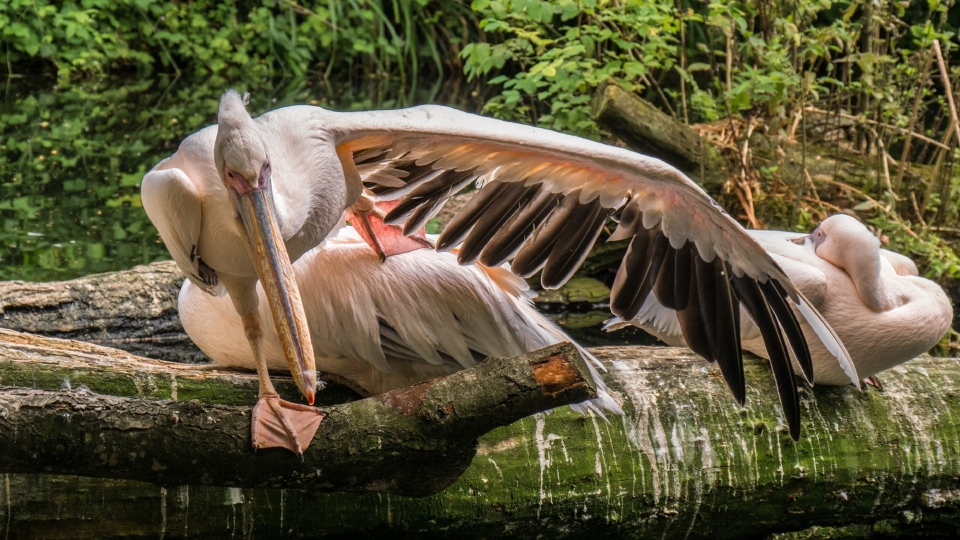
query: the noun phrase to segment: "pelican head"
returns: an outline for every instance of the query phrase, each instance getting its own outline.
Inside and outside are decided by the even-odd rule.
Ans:
[[[884,311],[885,301],[878,282],[881,270],[880,251],[880,241],[863,224],[853,217],[843,214],[838,214],[826,218],[809,236],[817,255],[822,259],[844,270],[851,278],[865,304],[875,311]]]
[[[837,214],[827,218],[811,233],[810,237],[818,256],[839,267],[847,268],[850,263],[868,258],[875,259],[879,252],[879,240],[861,223],[856,218],[843,214]]]
[[[311,341],[299,291],[276,217],[277,213],[274,204],[270,163],[266,147],[255,124],[246,109],[246,97],[230,89],[222,96],[218,118],[218,130],[214,148],[214,158],[218,172],[234,202],[248,242],[247,248],[265,293],[289,368],[297,385],[311,405],[314,401],[316,382],[315,363]]]

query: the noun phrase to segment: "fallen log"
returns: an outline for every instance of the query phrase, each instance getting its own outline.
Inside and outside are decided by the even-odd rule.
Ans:
[[[764,362],[747,360],[748,404],[742,410],[733,403],[717,370],[684,349],[631,347],[593,349],[607,368],[604,379],[627,414],[619,418],[583,417],[563,408],[525,418],[480,436],[477,451],[463,475],[439,494],[418,498],[366,493],[321,493],[296,489],[228,488],[157,479],[164,487],[138,481],[12,473],[0,476],[0,531],[12,538],[266,537],[270,536],[352,538],[358,535],[399,537],[529,538],[565,535],[569,537],[754,538],[815,527],[840,527],[842,533],[865,537],[882,534],[940,537],[956,533],[960,512],[960,367],[955,359],[921,358],[880,375],[886,389],[861,393],[850,387],[800,389],[804,424],[799,444],[791,441],[780,416],[775,389]],[[96,350],[108,357],[125,354],[89,345],[48,341],[42,354],[28,347],[30,338],[7,333],[0,349],[10,360],[0,372],[0,382],[52,391],[84,385],[92,391],[123,396],[143,396],[135,403],[169,403],[173,393],[173,377],[154,374],[151,361],[104,385],[91,370],[68,378],[60,370]],[[255,379],[252,375],[164,364],[176,370],[177,403],[187,408],[207,405],[182,403],[187,397],[247,407],[255,398]],[[438,468],[457,457],[441,453],[390,464],[394,469]],[[38,456],[15,454],[37,471],[43,452],[57,452],[56,429],[45,429],[48,440],[34,449]],[[59,454],[69,463],[91,463],[100,458],[81,444]],[[361,438],[354,448],[365,460],[383,450]],[[186,461],[195,448],[179,444],[176,459]],[[307,461],[327,471],[330,463],[308,453]],[[799,537],[814,538],[833,533],[815,528]],[[30,355],[47,356],[50,362],[23,362]],[[0,444],[10,445],[11,432],[0,430]],[[295,388],[287,381],[280,390],[295,398]],[[98,276],[102,280],[128,280],[122,274]],[[270,459],[297,459],[279,450]],[[117,455],[118,466],[139,457]],[[58,391],[69,398],[87,392]],[[73,403],[51,395],[51,403]],[[215,397],[198,397],[208,388]],[[194,464],[197,479],[205,468]],[[366,474],[361,468],[341,473]],[[434,450],[444,443],[428,440]]]
[[[189,339],[181,326],[177,312],[177,297],[184,277],[172,260],[114,273],[92,275],[66,282],[36,283],[17,281],[0,282],[0,327],[56,338],[73,339],[120,349],[145,357],[184,362],[204,362],[209,360]]]
[[[601,84],[595,92],[591,105],[591,116],[600,125],[622,140],[632,149],[643,154],[657,157],[672,164],[692,177],[708,184],[723,183],[727,178],[720,179],[726,168],[726,159],[692,128],[676,120],[658,109],[653,105],[614,83],[608,81]]]
[[[418,496],[436,493],[452,483],[471,462],[479,435],[545,409],[596,397],[595,386],[579,353],[570,344],[559,344],[513,359],[489,359],[475,368],[367,399],[320,407],[327,415],[302,459],[283,449],[252,451],[250,440],[250,407],[218,403],[222,401],[256,401],[256,378],[249,375],[226,375],[181,364],[147,360],[123,352],[0,330],[0,431],[0,472],[38,472],[139,480],[168,485],[207,485],[335,491],[371,491]],[[45,389],[51,379],[59,383],[57,390]]]
[[[604,128],[632,149],[664,160],[679,168],[704,187],[710,194],[719,199],[728,180],[735,174],[739,174],[740,149],[733,155],[726,156],[692,128],[663,113],[650,103],[612,81],[600,85],[594,94],[591,106],[591,116]],[[776,176],[791,189],[805,178],[804,168],[816,186],[817,197],[843,208],[848,208],[856,204],[842,188],[824,181],[839,181],[869,193],[881,191],[876,187],[884,182],[879,158],[864,155],[830,144],[807,143],[805,151],[803,143],[781,141],[755,129],[749,139],[752,168],[775,168]],[[767,201],[756,209],[763,221],[775,228],[787,225],[787,206],[775,196],[776,201]],[[915,184],[920,187],[936,180],[936,172],[932,166],[912,164],[905,172],[905,185]],[[736,144],[742,148],[744,140],[736,140]]]
[[[0,479],[0,530],[12,538],[267,537],[280,534],[290,538],[380,536],[403,538],[526,538],[553,537],[762,538],[773,533],[802,530],[814,526],[919,537],[955,534],[960,516],[960,436],[955,420],[960,417],[960,381],[956,360],[923,358],[883,374],[885,390],[859,393],[850,386],[801,391],[805,423],[800,443],[792,443],[779,415],[774,387],[765,364],[748,360],[745,373],[750,383],[746,409],[734,406],[717,371],[685,350],[663,348],[595,349],[609,370],[604,376],[627,413],[621,418],[582,417],[564,408],[526,418],[481,436],[476,457],[463,475],[443,492],[422,499],[372,494],[329,494],[289,489],[227,488],[181,484],[152,485],[140,482],[57,476],[9,474]],[[412,468],[425,465],[409,460],[395,466]],[[185,460],[194,448],[179,448]]]

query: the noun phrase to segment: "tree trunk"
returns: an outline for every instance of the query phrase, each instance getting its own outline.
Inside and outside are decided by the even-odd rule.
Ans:
[[[289,488],[328,491],[375,491],[416,496],[437,493],[455,480],[471,462],[479,435],[542,410],[595,397],[595,388],[585,363],[571,344],[559,344],[513,359],[489,359],[472,369],[371,398],[338,405],[327,405],[333,398],[320,391],[321,410],[327,414],[301,459],[285,449],[251,450],[249,406],[257,400],[256,377],[194,368],[188,365],[148,360],[110,349],[0,330],[0,467],[0,472],[43,472],[147,481],[159,484]],[[282,385],[292,400],[290,381]]]
[[[212,463],[204,445],[170,443],[169,456],[153,464],[139,454],[157,449],[144,426],[170,422],[171,409],[178,411],[178,429],[202,429],[211,440],[235,441],[238,470],[256,480],[245,485],[279,485],[257,468],[261,459],[269,465],[348,478],[369,478],[369,466],[389,467],[412,482],[432,483],[432,472],[464,457],[438,437],[463,437],[444,427],[420,440],[422,457],[393,462],[384,447],[401,434],[385,428],[340,442],[357,454],[351,466],[311,446],[303,465],[284,450],[247,456],[247,436],[223,432],[225,424],[248,430],[246,420],[223,420],[234,410],[208,403],[247,406],[255,399],[255,377],[142,360],[137,367],[107,360],[127,356],[89,345],[55,342],[5,333],[0,383],[42,390],[3,389],[1,399],[47,400],[44,408],[63,407],[15,433],[0,427],[0,463],[28,464],[23,470],[87,472],[92,465],[125,469],[138,462],[145,476],[166,486],[126,480],[19,474],[0,475],[0,529],[7,538],[274,537],[357,536],[499,538],[567,537],[572,538],[762,538],[772,534],[809,529],[797,538],[952,535],[960,518],[960,399],[960,370],[955,359],[921,358],[880,375],[886,388],[859,393],[851,387],[801,389],[803,424],[801,442],[793,444],[784,426],[769,369],[762,361],[747,359],[748,407],[734,405],[717,369],[682,348],[596,348],[594,352],[608,368],[604,379],[627,413],[622,417],[580,416],[565,407],[523,419],[483,435],[468,470],[445,491],[422,498],[367,493],[321,493],[303,490],[199,486],[193,480],[229,465]],[[74,430],[104,411],[76,410],[81,398],[102,404],[135,403],[134,410],[156,412],[98,424],[88,441],[58,435],[60,430]],[[100,448],[119,440],[149,442],[144,450],[102,455]],[[38,414],[36,407],[0,406],[0,426],[21,414]],[[147,286],[120,273],[95,277],[106,286]],[[183,480],[171,477],[172,464],[190,463],[195,474]],[[109,371],[81,370],[85,358],[114,365]],[[139,399],[107,398],[76,390],[81,384],[100,394],[143,397]],[[363,400],[347,406],[389,406],[382,401]],[[216,412],[214,430],[199,410]],[[317,484],[304,472],[299,485]],[[157,363],[172,369],[175,377],[157,370]],[[137,268],[138,275],[163,273]],[[281,392],[297,392],[288,381]],[[56,286],[36,284],[47,292]],[[101,338],[111,339],[108,325]]]
[[[130,481],[11,474],[0,479],[0,526],[11,538],[260,537],[312,537],[322,534],[336,538],[379,535],[394,537],[530,538],[564,536],[572,538],[763,538],[772,533],[805,529],[814,526],[845,527],[861,538],[888,533],[941,536],[955,533],[960,513],[960,446],[955,419],[960,417],[960,386],[955,360],[923,358],[884,375],[885,390],[859,393],[849,386],[802,391],[804,426],[801,442],[793,444],[781,422],[768,368],[759,362],[748,362],[746,374],[751,386],[746,409],[734,406],[717,371],[682,349],[596,349],[608,368],[606,379],[625,406],[624,418],[582,417],[565,408],[518,421],[480,437],[478,453],[463,476],[443,492],[422,499],[372,494],[328,494],[288,489],[222,488],[168,484],[164,487]],[[180,447],[182,461],[196,450]],[[397,467],[417,467],[415,460]],[[809,533],[802,538],[831,537]]]

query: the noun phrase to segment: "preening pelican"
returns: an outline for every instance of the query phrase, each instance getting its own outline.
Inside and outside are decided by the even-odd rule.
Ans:
[[[841,214],[827,217],[811,234],[763,230],[749,231],[832,326],[847,347],[859,375],[866,378],[907,361],[932,348],[949,330],[953,316],[951,304],[943,290],[935,282],[919,277],[915,264],[908,257],[880,248],[880,241],[861,223],[851,216]],[[631,323],[647,330],[672,345],[685,345],[675,313],[650,299]],[[850,382],[833,357],[814,337],[810,326],[801,325],[809,340],[816,384],[845,385]],[[769,357],[756,325],[745,316],[741,321],[742,347],[764,357]],[[616,320],[611,327],[616,328],[621,322]]]
[[[392,256],[383,263],[352,227],[346,227],[293,264],[311,334],[317,370],[322,377],[344,383],[364,395],[375,395],[471,367],[484,358],[517,356],[570,338],[534,309],[528,284],[505,268],[488,268],[481,265],[459,266],[454,254],[422,249]],[[254,369],[257,364],[244,338],[242,322],[228,298],[208,295],[187,279],[181,289],[178,306],[183,327],[194,342],[219,365]],[[264,333],[263,353],[271,369],[285,369],[284,356],[277,333],[268,327]],[[602,379],[591,364],[591,372],[598,385],[600,397],[575,409],[591,408],[622,414],[622,410],[608,395]],[[269,316],[263,287],[258,287],[262,316]],[[588,352],[581,350],[590,361],[597,362]]]
[[[543,287],[561,286],[580,266],[610,215],[620,218],[614,237],[632,241],[615,280],[611,300],[613,313],[631,320],[651,292],[665,305],[676,309],[682,332],[695,352],[718,363],[737,403],[744,403],[745,391],[739,334],[740,304],[756,323],[771,354],[771,364],[791,436],[799,438],[799,407],[789,350],[793,353],[806,380],[814,380],[809,352],[792,304],[856,385],[861,381],[838,336],[760,245],[689,178],[660,160],[573,136],[477,116],[434,105],[400,110],[340,113],[309,106],[282,107],[252,120],[239,93],[228,91],[221,100],[218,123],[187,137],[177,152],[146,174],[142,186],[144,206],[177,263],[195,286],[214,294],[222,284],[240,316],[260,374],[262,397],[253,417],[254,446],[263,447],[261,423],[296,451],[312,431],[299,431],[304,407],[280,402],[269,385],[255,283],[261,279],[287,363],[309,402],[315,385],[313,349],[290,263],[321,242],[348,209],[364,216],[364,186],[382,200],[399,200],[378,226],[402,224],[404,233],[416,231],[453,195],[474,182],[479,189],[467,205],[458,212],[437,241],[441,251],[460,245],[458,261],[495,267],[513,258],[513,272],[527,277],[541,270]],[[315,430],[318,413],[306,422]],[[383,242],[370,242],[380,252]]]

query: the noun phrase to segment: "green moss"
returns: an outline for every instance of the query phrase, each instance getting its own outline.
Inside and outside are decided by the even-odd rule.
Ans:
[[[84,387],[95,393],[123,397],[138,397],[157,400],[174,399],[174,381],[170,376],[147,373],[129,373],[88,369],[68,369],[42,364],[23,364],[16,362],[0,362],[0,385],[28,387],[46,390],[69,390]],[[252,406],[257,402],[258,386],[256,379],[226,379],[213,376],[197,378],[179,376],[175,378],[176,400],[198,400],[205,403],[244,406]],[[360,397],[348,388],[338,385],[329,385],[317,393],[315,403],[319,406],[338,404],[356,400]],[[289,377],[272,375],[272,379],[280,395],[286,399],[296,402],[302,401],[299,390]]]
[[[610,289],[601,281],[587,277],[573,277],[559,289],[538,291],[536,302],[541,303],[598,303],[607,300],[610,294]]]
[[[170,381],[158,382],[155,377],[144,377],[136,379],[131,376],[114,372],[105,372],[79,369],[68,369],[11,362],[0,362],[0,385],[29,387],[47,390],[74,389],[84,386],[96,393],[119,396],[133,396],[157,399],[170,399]]]

